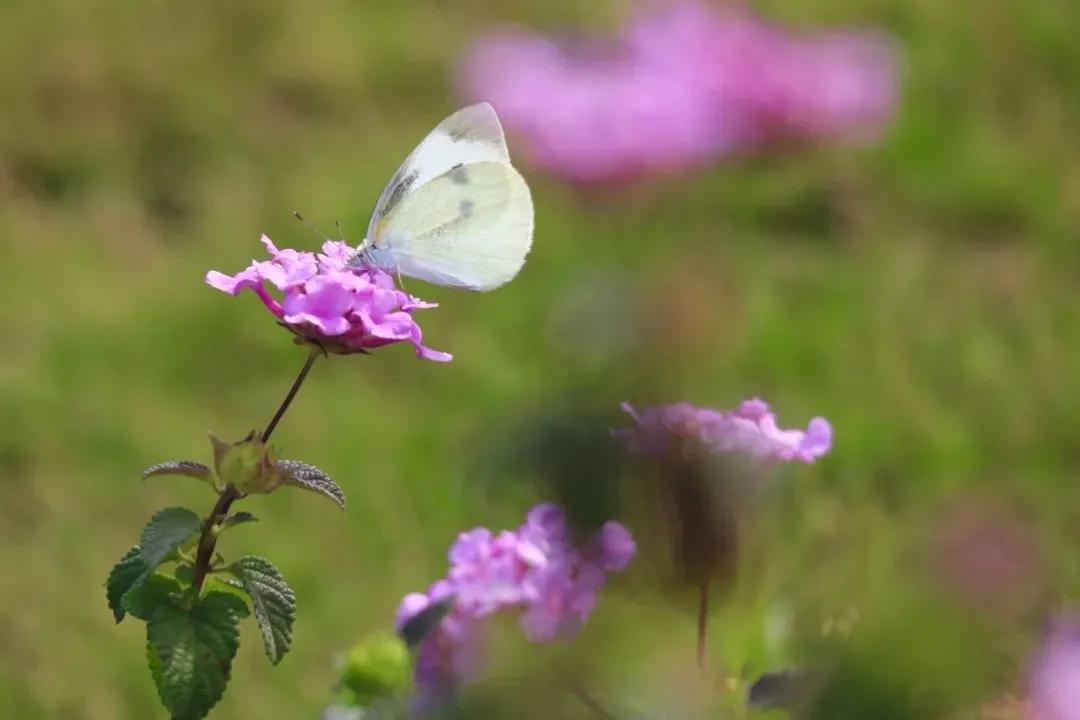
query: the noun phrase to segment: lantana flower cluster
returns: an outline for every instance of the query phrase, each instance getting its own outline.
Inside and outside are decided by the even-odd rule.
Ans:
[[[449,552],[450,567],[447,577],[436,582],[424,593],[412,593],[403,598],[397,612],[398,629],[430,605],[453,597],[452,610],[424,640],[417,655],[414,677],[423,696],[434,698],[449,693],[453,688],[475,676],[479,666],[478,647],[484,619],[499,612],[519,612],[522,632],[532,641],[548,642],[577,633],[592,611],[609,573],[623,570],[636,553],[636,544],[630,532],[618,522],[607,522],[583,548],[572,545],[563,509],[546,502],[529,510],[524,524],[514,531],[493,532],[485,527],[461,533]]]
[[[508,129],[520,136],[533,164],[577,182],[610,182],[705,165],[736,152],[757,148],[771,140],[872,133],[892,114],[896,99],[896,64],[890,44],[879,34],[867,31],[796,34],[734,7],[710,6],[698,0],[676,0],[636,13],[616,37],[547,37],[518,29],[497,33],[478,40],[462,63],[462,82],[467,96],[492,101]]]
[[[353,266],[348,264],[355,251],[344,242],[328,241],[323,245],[321,254],[279,248],[264,234],[261,239],[272,259],[266,261],[253,261],[249,267],[232,276],[211,270],[205,277],[211,287],[236,296],[244,289],[252,289],[280,322],[303,342],[314,344],[327,351],[339,354],[363,353],[395,342],[408,342],[414,346],[419,357],[436,361],[450,361],[451,355],[423,346],[421,329],[412,316],[414,310],[437,307],[397,289],[392,276],[377,268]],[[271,286],[281,293],[280,300],[271,294],[266,285]]]
[[[825,418],[813,417],[805,430],[779,428],[775,415],[764,401],[754,398],[743,402],[732,412],[696,406],[686,402],[650,407],[638,412],[630,403],[623,403],[623,408],[635,421],[634,427],[615,430],[630,451],[652,455],[663,455],[677,448],[678,444],[691,441],[712,454],[741,453],[761,460],[786,462],[797,461],[811,463],[828,452],[832,445],[832,427]]]

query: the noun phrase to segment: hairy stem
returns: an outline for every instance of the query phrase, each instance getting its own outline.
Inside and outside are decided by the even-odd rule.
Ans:
[[[700,670],[705,668],[709,597],[710,583],[707,575],[702,581],[700,588],[699,595],[698,615],[697,624],[697,664]]]
[[[203,523],[195,561],[192,586],[196,595],[200,593],[214,556],[217,539],[215,528],[225,520],[233,503],[243,496],[234,486],[230,485],[221,492],[214,507]],[[320,351],[314,349],[309,355],[305,363],[267,427],[261,435],[261,442],[266,443],[289,407],[303,383]]]
[[[192,585],[196,596],[200,593],[206,576],[211,564],[216,546],[217,536],[214,530],[227,516],[232,503],[242,495],[231,484],[220,495],[213,509],[204,521],[197,552]]]

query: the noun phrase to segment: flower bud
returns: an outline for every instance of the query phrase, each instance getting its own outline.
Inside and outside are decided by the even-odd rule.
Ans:
[[[253,430],[244,440],[231,444],[223,441],[211,434],[210,438],[213,446],[216,472],[220,480],[227,485],[231,485],[245,495],[255,493],[269,493],[282,484],[283,479],[270,456],[269,449]]]
[[[371,635],[358,643],[348,652],[342,672],[341,683],[346,690],[351,693],[354,704],[366,707],[377,701],[388,698],[407,687],[411,672],[411,663],[409,651],[403,640],[394,633],[380,632]]]

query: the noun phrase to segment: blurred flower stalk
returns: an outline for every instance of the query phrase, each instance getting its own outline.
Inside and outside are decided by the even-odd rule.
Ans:
[[[734,411],[724,411],[683,402],[638,409],[625,402],[622,407],[635,424],[613,431],[629,452],[653,459],[655,479],[652,490],[667,518],[675,557],[689,583],[698,586],[697,640],[697,664],[705,667],[710,588],[717,579],[731,576],[736,559],[738,513],[748,483],[760,483],[773,465],[780,462],[812,463],[832,450],[833,437],[832,425],[822,417],[811,418],[806,430],[780,428],[768,404],[756,398],[742,402]],[[730,456],[734,461],[715,463],[714,459],[724,460]]]
[[[897,93],[896,62],[890,41],[874,30],[796,32],[768,22],[739,7],[685,0],[640,6],[614,37],[564,35],[551,37],[512,28],[480,38],[461,60],[460,85],[467,98],[489,100],[498,110],[508,130],[520,139],[527,157],[536,166],[577,183],[615,183],[707,166],[731,155],[758,150],[781,141],[873,137],[893,114]]]

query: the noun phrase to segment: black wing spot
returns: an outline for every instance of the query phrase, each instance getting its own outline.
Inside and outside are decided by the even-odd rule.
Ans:
[[[447,135],[454,143],[475,139],[474,134],[468,126],[463,124],[447,127],[446,130]]]
[[[469,183],[469,175],[463,164],[464,163],[458,163],[451,168],[447,173],[448,176],[455,185],[465,185]]]
[[[470,218],[473,214],[475,205],[473,201],[466,199],[460,202],[459,207],[459,211],[462,218]]]
[[[403,198],[419,177],[419,170],[415,170],[399,178],[395,177],[392,182],[392,188],[389,196],[380,213],[380,218],[386,216]]]

